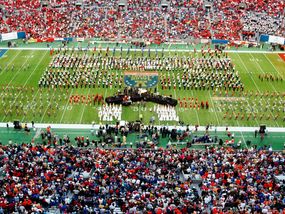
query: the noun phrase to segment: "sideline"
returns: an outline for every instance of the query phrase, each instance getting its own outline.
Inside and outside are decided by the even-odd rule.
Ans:
[[[224,50],[224,52],[231,53],[259,53],[266,54],[264,53],[271,54],[276,54],[285,53],[285,51],[272,51],[260,50],[262,51],[256,50]],[[0,50],[4,49],[13,50],[50,50],[50,48],[46,48],[26,47],[16,47],[10,48],[4,47],[0,47]],[[167,51],[172,52],[194,52],[194,50],[192,49],[188,50],[182,49],[170,49]],[[165,52],[165,49],[159,49],[151,48],[150,49],[151,52],[157,52],[155,51],[161,52],[164,50]],[[72,50],[79,51],[79,49],[77,48],[69,48],[66,50]],[[123,48],[122,51],[127,52],[128,50],[127,48]],[[101,48],[102,51],[106,51],[107,48]],[[52,49],[57,50],[60,48],[55,47]],[[90,48],[89,51],[93,52],[93,49]],[[201,52],[201,50],[197,50],[197,52]],[[136,50],[130,50],[132,52]],[[84,48],[83,49],[84,51]]]
[[[99,129],[100,125],[101,124],[94,124],[96,125],[88,124],[68,124],[40,123],[35,123],[35,128],[41,128],[45,129],[49,126],[54,129],[83,129],[81,130],[88,129],[86,130],[95,129]],[[259,130],[259,127],[248,127],[228,126],[219,126],[217,127],[213,126],[209,128],[209,131],[215,131],[215,127],[218,132],[225,132],[227,127],[230,132],[252,132],[252,134],[255,130]],[[275,133],[281,132],[285,132],[285,127],[266,127],[269,133],[273,132],[277,132]],[[166,126],[170,129],[177,128],[175,129],[185,130],[187,126]],[[0,128],[7,127],[7,123],[0,122]],[[204,131],[206,127],[204,126],[199,126],[197,131]],[[195,126],[189,126],[190,131],[191,130],[195,130]],[[159,130],[162,127],[167,127],[165,126],[158,125],[156,126]],[[10,122],[8,123],[9,127],[13,127],[13,124],[14,123]],[[32,127],[32,123],[27,123],[28,127]],[[108,125],[111,126],[116,126],[114,125]]]

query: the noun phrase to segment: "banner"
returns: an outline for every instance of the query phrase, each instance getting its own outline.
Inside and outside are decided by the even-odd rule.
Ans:
[[[54,42],[54,38],[38,38],[37,40],[36,38],[36,42],[40,43],[43,42]]]
[[[269,35],[265,35],[263,33],[260,37],[260,42],[268,42],[269,38]]]
[[[226,40],[214,39],[213,41],[212,39],[212,44],[227,44],[228,42],[228,40]]]
[[[25,39],[26,37],[26,33],[24,32],[17,32],[17,38],[20,39]]]
[[[141,70],[139,71],[125,71],[124,76],[124,82],[127,86],[131,87],[150,88],[158,84],[158,72],[156,71],[149,71]]]
[[[84,38],[76,38],[75,40],[78,42],[84,42]]]
[[[69,38],[64,38],[64,41],[67,41],[72,42],[73,40],[73,38],[67,37]]]
[[[208,42],[211,40],[206,39],[201,39],[201,43],[204,44],[210,43]]]
[[[10,32],[12,33],[7,33],[1,34],[1,39],[2,41],[13,40],[18,38],[17,32]]]
[[[278,44],[283,45],[285,44],[285,38],[277,36],[271,36],[262,34],[260,37],[260,42],[265,42],[274,43]]]
[[[24,32],[12,32],[8,33],[0,34],[0,40],[3,41],[13,40],[18,39],[22,39],[26,38],[26,33]]]
[[[280,37],[276,36],[269,36],[269,38],[268,42],[272,43],[276,43],[279,44],[284,45],[285,39],[285,38]]]
[[[54,38],[55,41],[64,41],[64,38],[56,38],[58,37]]]

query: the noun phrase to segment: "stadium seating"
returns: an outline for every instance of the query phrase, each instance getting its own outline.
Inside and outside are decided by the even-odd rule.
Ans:
[[[155,150],[108,150],[100,148],[92,149],[86,149],[68,146],[60,146],[55,148],[48,146],[36,146],[23,144],[17,145],[0,146],[0,160],[2,173],[0,181],[0,212],[11,213],[16,212],[23,213],[27,212],[42,213],[43,211],[68,213],[75,212],[89,213],[93,212],[110,213],[189,213],[207,211],[214,213],[226,212],[233,213],[246,211],[260,213],[280,213],[285,210],[284,195],[284,186],[273,178],[285,171],[284,154],[266,151],[236,150],[222,148],[218,150],[210,149],[203,151],[198,151],[185,149],[179,150],[167,150],[163,149]]]
[[[224,113],[224,123],[255,120],[258,115],[254,109],[261,111],[260,120],[266,116],[278,126],[277,119],[283,110],[284,92],[274,88],[275,92],[262,90],[245,90],[239,72],[245,75],[240,69],[235,70],[236,59],[231,60],[228,54],[216,49],[201,50],[201,54],[194,51],[183,57],[172,56],[151,58],[149,49],[149,58],[142,57],[118,58],[109,56],[109,46],[105,57],[100,53],[86,54],[82,51],[51,50],[46,52],[42,59],[50,53],[50,63],[38,81],[39,90],[26,83],[33,75],[20,72],[29,70],[41,71],[41,60],[34,68],[27,55],[24,65],[17,62],[15,72],[13,63],[6,64],[1,75],[9,74],[1,84],[1,99],[5,121],[17,115],[18,119],[14,123],[16,130],[12,131],[8,122],[6,127],[2,127],[8,134],[21,133],[17,126],[23,113],[22,121],[40,116],[40,122],[55,121],[61,111],[60,123],[65,122],[64,114],[69,107],[83,110],[75,113],[83,118],[85,109],[89,107],[100,121],[106,121],[117,125],[98,125],[100,129],[95,129],[95,122],[92,122],[91,139],[75,128],[76,137],[72,139],[64,132],[64,137],[51,132],[50,126],[46,129],[36,129],[33,121],[31,130],[26,124],[20,139],[22,144],[13,144],[12,139],[0,145],[0,213],[72,213],[129,214],[244,213],[285,213],[285,152],[272,151],[272,141],[269,146],[262,139],[267,132],[255,130],[255,139],[260,133],[260,141],[251,146],[251,140],[245,138],[240,130],[242,139],[235,141],[234,134],[227,129],[221,136],[210,137],[208,124],[202,137],[198,135],[198,124],[191,132],[187,124],[185,130],[175,127],[154,127],[155,116],[143,118],[143,111],[156,113],[159,124],[177,124],[184,126],[183,118],[173,106],[179,105],[181,111],[195,115],[199,124],[199,115],[209,115],[204,109],[209,109],[217,119]],[[27,33],[27,38],[39,39],[72,37],[85,38],[99,38],[107,40],[143,40],[155,43],[196,39],[247,40],[256,41],[261,34],[284,36],[284,1],[278,0],[74,0],[0,0],[0,33],[23,31]],[[269,81],[282,84],[283,78],[272,63],[277,73],[268,75],[265,71],[258,75],[257,70],[250,67],[249,75],[253,80]],[[121,121],[124,107],[112,104],[123,100],[129,106],[131,95],[141,103],[133,106],[133,113],[124,110],[126,114],[134,114],[135,122]],[[157,83],[161,83],[154,93],[138,89],[120,93],[124,81],[131,86],[142,84],[146,78],[146,86],[152,87]],[[137,81],[117,70],[136,73],[143,71],[159,70],[161,76],[144,76]],[[9,75],[29,76],[24,84],[18,83]],[[145,101],[172,105],[147,107]],[[119,91],[113,97],[107,92],[106,87]],[[258,62],[259,58],[247,58],[262,69]],[[30,136],[31,142],[23,142],[23,135]],[[143,126],[142,122],[149,119],[151,125]],[[195,92],[199,90],[206,95],[199,97]],[[176,96],[163,96],[170,92]],[[164,94],[155,93],[161,88]],[[276,135],[271,139],[282,139]],[[122,1],[126,6],[118,6]],[[88,88],[88,94],[83,90]]]
[[[142,1],[128,0],[125,8],[119,7],[119,0],[84,1],[81,6],[76,5],[74,0],[56,1],[52,1],[47,7],[43,7],[38,0],[34,1],[28,0],[17,1],[7,0],[1,0],[0,4],[4,6],[0,10],[0,33],[16,31],[25,31],[30,38],[81,37],[90,38],[97,37],[105,39],[143,39],[158,43],[171,40],[183,40],[191,38],[203,38],[237,40],[255,40],[262,33],[284,36],[284,30],[282,27],[282,18],[284,15],[284,2],[277,0],[264,1],[260,0],[234,1],[230,0],[206,1],[211,3],[211,7],[207,8],[204,1],[195,0],[185,1],[169,1],[169,8],[162,8],[160,0]]]

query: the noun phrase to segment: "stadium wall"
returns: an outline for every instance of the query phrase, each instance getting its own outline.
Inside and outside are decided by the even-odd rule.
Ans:
[[[24,32],[12,32],[8,33],[0,34],[0,41],[6,41],[18,39],[22,39],[26,38],[26,33]]]
[[[260,37],[260,42],[265,42],[274,43],[282,45],[285,45],[285,38],[277,36],[266,35],[262,34]]]
[[[34,128],[41,128],[46,129],[44,128],[50,127],[56,129],[85,129],[89,130],[93,129],[97,130],[103,124],[60,124],[40,123],[36,123]],[[233,132],[249,132],[254,133],[254,131],[260,128],[259,126],[253,127],[246,127],[226,126],[213,126],[208,130],[212,131],[216,130],[220,132],[221,131],[226,131],[226,127],[227,129]],[[284,132],[285,132],[285,127],[266,127],[269,133]],[[14,126],[15,125],[11,122],[7,123],[1,122],[0,123],[0,128],[6,128],[8,123],[9,128]],[[187,126],[167,126],[169,129],[173,129],[186,130]],[[199,126],[198,129],[199,131],[204,130],[207,128],[204,126]],[[194,130],[196,126],[188,126],[189,130]],[[158,126],[160,125],[156,126],[158,130],[161,128],[166,127],[164,126]],[[33,127],[31,123],[27,123],[28,128],[29,127]],[[111,124],[110,124],[111,127],[116,126]]]

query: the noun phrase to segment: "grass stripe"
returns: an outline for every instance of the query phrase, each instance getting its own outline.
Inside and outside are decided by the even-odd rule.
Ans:
[[[218,125],[219,126],[220,126],[220,122],[218,118],[216,108],[213,101],[212,97],[210,93],[210,91],[208,91],[210,99],[210,101],[213,107],[215,115]]]
[[[9,66],[13,61],[14,63],[14,61],[22,51],[23,50],[19,51],[18,52],[12,59],[6,67],[5,65],[5,68],[1,74],[0,74],[1,76],[4,72],[5,71],[6,71]],[[8,53],[7,51],[5,54]],[[8,49],[8,51],[9,51],[9,50]],[[11,52],[11,51],[10,50],[10,52]]]
[[[275,70],[275,72],[276,70],[278,74],[282,77],[282,73],[279,72],[279,71],[269,58],[268,58],[266,54],[263,53],[263,54],[267,60],[272,66]]]
[[[199,127],[201,125],[198,114],[197,109],[195,107],[196,118],[197,116],[197,120]],[[191,89],[191,93],[194,98],[194,94],[192,90]]]
[[[265,71],[270,71],[276,75],[278,70],[283,72],[283,67],[284,63],[277,60],[273,57],[278,57],[278,54],[254,54],[240,54],[239,57],[236,53],[230,54],[239,72],[246,89],[253,91],[265,92],[269,87],[270,93],[273,88],[270,84],[274,84],[275,90],[282,91],[282,83],[263,83],[256,78],[258,74]],[[169,90],[162,90],[157,83],[158,93],[162,95],[168,95],[172,93],[173,97],[180,98],[193,96],[193,95],[203,101],[208,100],[211,105],[211,111],[192,109],[176,107],[177,113],[186,124],[190,124],[196,121],[195,116],[200,126],[207,123],[216,123],[219,125],[237,125],[236,120],[228,118],[224,120],[222,118],[222,113],[226,111],[224,108],[219,111],[219,102],[216,102],[211,95],[211,91],[195,90]],[[0,60],[0,64],[13,61],[15,64],[15,72],[29,57],[29,63],[32,69],[36,69],[32,75],[30,69],[26,72],[19,72],[14,78],[15,73],[9,72],[2,74],[1,79],[2,83],[7,83],[13,78],[12,84],[22,85],[37,86],[37,82],[41,75],[43,70],[47,68],[48,62],[51,58],[46,56],[45,51],[36,51],[34,59],[28,56],[33,51],[15,51],[9,50],[8,54],[9,58],[4,59],[5,61]],[[52,104],[52,118],[48,118],[44,115],[43,121],[48,122],[59,122],[62,116],[63,123],[88,123],[92,120],[98,123],[97,110],[96,106],[87,106],[82,104],[72,105],[72,110],[69,109],[71,105],[69,105],[65,108],[66,101],[65,98],[58,102],[60,109],[58,113],[54,113],[55,106]],[[30,90],[27,95],[29,99],[26,99],[26,95],[23,91],[18,98],[24,96],[24,109],[28,111],[27,115],[23,117],[23,111],[20,109],[20,118],[32,120],[39,122],[43,115],[36,114],[35,119],[25,106],[30,100],[37,105],[33,105],[34,110],[39,105],[39,101],[34,102],[39,95],[39,91],[35,91],[34,95]],[[86,88],[74,89],[73,93],[84,95],[94,93],[101,93],[104,97],[115,94],[118,88],[113,87],[112,89],[108,88],[84,89]],[[134,112],[133,108],[123,107],[123,120],[132,121],[137,119],[138,111]],[[279,118],[277,122],[271,119],[273,117],[269,114],[276,113],[278,109],[273,110],[271,107],[274,100],[270,99],[269,103],[271,112],[267,111],[266,117],[270,118],[266,123],[272,126],[283,124]],[[256,105],[259,100],[248,96],[246,101],[243,102],[246,107],[245,114],[252,113],[252,107],[248,108],[249,105]],[[245,126],[255,125],[260,122],[265,122],[265,119],[260,119],[257,117],[254,122],[254,119],[248,121],[239,119],[239,124]],[[154,113],[149,111],[140,109],[146,122]],[[13,98],[9,91],[3,103],[7,107],[9,107],[9,101],[14,102]],[[165,57],[172,56],[176,56],[174,48],[168,51],[166,46]],[[175,121],[167,122],[161,122],[156,119],[155,124],[162,124],[177,125]],[[264,58],[262,62],[258,65],[254,62],[248,60],[254,57],[260,59]],[[186,52],[177,52],[179,57],[188,57],[189,53],[187,49]],[[6,119],[13,120],[16,116],[16,111],[13,111],[12,115],[7,115]],[[47,95],[47,90],[43,89],[44,104],[46,103]],[[258,104],[254,111],[258,115],[262,109]],[[266,102],[262,101],[260,106],[265,106],[267,101],[267,97],[263,97]],[[153,103],[147,103],[147,108],[153,108]],[[237,104],[232,106],[238,113],[239,109]],[[137,51],[137,57],[141,57],[141,53],[139,49]],[[44,60],[41,62],[37,61],[45,54]],[[0,104],[0,111],[3,112],[4,105]],[[69,94],[71,89],[65,92],[65,97]],[[16,89],[13,93],[16,97],[18,92]],[[165,73],[165,71],[159,71],[160,75]],[[196,56],[201,58],[201,54],[197,53]],[[54,93],[57,95],[61,92],[58,91]],[[229,106],[229,113],[232,113],[232,111]],[[119,56],[118,50],[115,56]],[[40,63],[37,68],[33,67]],[[91,55],[93,52],[87,52]],[[150,53],[155,56],[154,52]],[[44,107],[41,112],[45,111]],[[247,68],[243,67],[243,63]],[[39,110],[34,111],[39,113]],[[261,66],[263,70],[258,67]]]
[[[29,76],[26,80],[23,85],[24,88],[31,77],[32,75],[36,70],[43,60],[46,55],[47,54],[43,55],[41,59],[37,64],[33,71],[31,72]],[[17,99],[20,95],[22,92],[23,91],[20,91],[15,98],[13,103],[11,104],[14,105],[17,100]],[[6,117],[5,115],[4,118],[2,120],[3,122],[6,118]],[[22,67],[24,65],[23,63]],[[12,81],[11,79],[10,83]],[[28,57],[27,59],[29,59]]]
[[[261,92],[256,83],[252,77],[252,76],[249,71],[247,67],[242,59],[239,54],[238,52],[237,54],[241,62],[244,67],[248,72],[249,75],[252,80],[252,81],[254,84],[259,93],[261,93]],[[275,121],[276,124],[279,128],[279,123],[278,125],[277,121]],[[273,116],[274,117],[271,111],[270,112],[271,116]],[[262,96],[261,99],[263,100]]]
[[[22,68],[25,64],[26,62],[27,64],[27,60],[28,62],[30,58],[28,56],[26,60],[24,63],[23,62],[20,68],[18,69],[16,73],[14,73],[13,78],[9,81],[8,86],[10,86],[11,82],[15,79],[17,75],[22,69]],[[32,54],[34,52],[33,50]]]
[[[259,66],[259,68],[262,73],[266,74],[266,73],[260,65],[259,62],[258,64],[256,60],[253,60],[257,66],[258,68]],[[278,92],[270,80],[269,83],[275,91],[276,92]],[[250,53],[251,57],[254,59],[253,55]],[[271,72],[270,73],[271,75]]]
[[[68,97],[67,96],[67,101],[64,108],[64,112],[62,114],[60,121],[61,124],[63,119],[63,118],[65,114],[66,110],[67,107],[69,102],[69,98],[73,92],[74,89],[72,89]]]
[[[80,119],[80,123],[81,125],[82,121],[85,110],[87,104],[84,104],[84,109],[83,107],[82,113]],[[90,92],[90,88],[89,88],[87,96],[86,96],[88,100],[88,96]],[[92,100],[91,101],[92,103]]]
[[[47,111],[48,111],[50,103],[51,103],[51,101],[53,98],[55,94],[55,89],[50,99],[49,98],[49,103],[48,101],[47,106],[42,116],[40,123],[42,123],[43,120]]]

